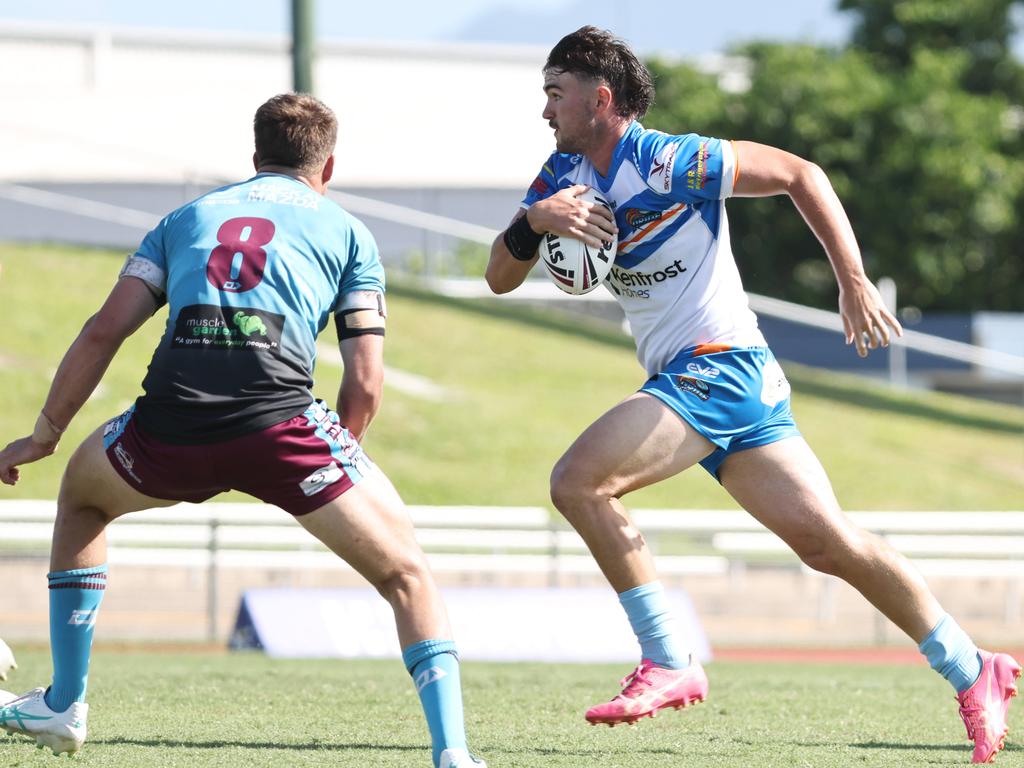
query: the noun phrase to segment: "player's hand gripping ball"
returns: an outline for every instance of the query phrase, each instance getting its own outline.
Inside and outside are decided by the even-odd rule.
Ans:
[[[540,260],[550,277],[557,287],[569,294],[578,295],[586,294],[598,287],[608,275],[614,262],[617,246],[617,237],[613,235],[610,241],[605,241],[599,250],[576,238],[548,232],[544,235],[539,247]],[[589,188],[577,197],[605,206],[611,212],[611,206],[599,191]]]

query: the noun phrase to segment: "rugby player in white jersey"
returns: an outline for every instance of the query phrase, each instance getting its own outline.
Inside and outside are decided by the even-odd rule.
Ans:
[[[485,279],[496,294],[519,287],[533,267],[543,232],[579,237],[596,247],[615,232],[619,249],[607,285],[624,310],[649,381],[589,426],[557,463],[551,477],[552,502],[581,535],[621,601],[641,648],[641,661],[616,697],[587,711],[590,723],[632,723],[661,709],[705,700],[708,677],[678,638],[648,547],[619,497],[672,476],[700,462],[749,513],[784,540],[811,568],[843,578],[917,643],[931,665],[954,685],[977,763],[991,760],[1005,742],[1007,706],[1021,668],[1009,655],[981,652],[936,600],[917,571],[881,539],[854,526],[841,511],[824,470],[796,428],[789,406],[790,387],[750,312],[730,246],[724,199],[787,194],[825,249],[839,285],[839,306],[847,340],[862,358],[903,331],[864,272],[857,242],[846,215],[824,171],[811,162],[771,146],[690,135],[674,136],[646,129],[639,123],[654,98],[651,76],[625,43],[605,31],[586,26],[562,39],[552,50],[543,69],[546,100],[542,116],[554,130],[556,150],[543,165],[509,227],[494,241]],[[615,213],[576,197],[589,186],[599,189]]]

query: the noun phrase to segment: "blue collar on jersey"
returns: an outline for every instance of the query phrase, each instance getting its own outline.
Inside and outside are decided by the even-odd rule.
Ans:
[[[637,138],[644,130],[643,126],[638,122],[634,120],[620,139],[614,149],[607,175],[603,176],[595,170],[595,174],[598,180],[598,185],[602,192],[607,193],[611,185],[611,181],[615,178],[617,171],[623,160],[627,155],[631,154]]]

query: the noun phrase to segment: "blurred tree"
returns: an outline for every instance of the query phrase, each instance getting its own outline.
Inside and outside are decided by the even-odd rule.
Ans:
[[[966,54],[968,61],[962,72],[961,84],[970,91],[979,93],[1000,92],[1020,98],[1021,94],[1021,66],[1011,55],[1010,38],[1014,31],[1011,10],[1022,5],[1022,0],[840,0],[839,9],[856,13],[852,44],[877,55],[890,67],[904,69],[912,66],[916,53],[921,50],[950,51]]]
[[[968,49],[919,45],[897,66],[875,51],[855,46],[839,51],[813,47],[755,43],[741,51],[750,61],[750,90],[728,95],[691,67],[653,62],[659,96],[647,124],[674,133],[696,132],[775,145],[811,160],[824,167],[851,217],[870,276],[892,275],[900,288],[900,305],[914,304],[925,310],[1024,310],[1024,261],[1021,246],[1024,230],[1024,111],[1008,92],[993,88],[983,92],[965,86],[976,60]],[[729,207],[735,251],[749,290],[829,308],[835,307],[836,288],[821,248],[785,197],[737,201]]]

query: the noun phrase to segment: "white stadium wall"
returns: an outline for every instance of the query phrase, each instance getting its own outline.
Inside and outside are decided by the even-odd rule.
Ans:
[[[171,182],[199,178],[233,178],[249,173],[252,148],[251,119],[256,107],[270,95],[291,89],[291,59],[286,39],[120,30],[0,22],[0,84],[6,96],[0,114],[0,141],[6,150],[0,181]],[[320,41],[314,71],[315,93],[336,110],[340,124],[337,181],[340,186],[525,188],[553,146],[550,131],[540,116],[543,105],[541,70],[546,49],[455,45],[361,44]]]

